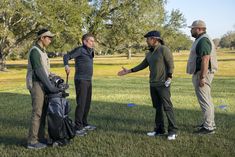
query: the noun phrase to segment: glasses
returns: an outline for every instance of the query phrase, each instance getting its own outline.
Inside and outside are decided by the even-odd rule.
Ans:
[[[48,40],[52,41],[54,39],[50,36],[44,36],[44,39],[48,38]]]

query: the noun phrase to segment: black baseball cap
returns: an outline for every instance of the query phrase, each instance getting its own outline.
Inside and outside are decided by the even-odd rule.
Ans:
[[[152,30],[154,31],[151,31],[144,35],[145,38],[152,37],[158,38],[161,39],[160,34],[160,32],[158,31]]]

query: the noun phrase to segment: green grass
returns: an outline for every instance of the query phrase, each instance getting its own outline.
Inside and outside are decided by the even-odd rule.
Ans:
[[[201,118],[201,111],[196,99],[191,82],[191,77],[185,74],[185,67],[187,58],[187,54],[175,55],[175,73],[172,85],[172,100],[174,105],[176,117],[179,129],[179,135],[176,141],[167,141],[165,137],[150,138],[146,136],[146,132],[152,130],[154,126],[154,110],[152,107],[149,94],[148,73],[148,69],[122,77],[115,76],[117,72],[123,64],[127,69],[137,64],[144,58],[140,57],[134,58],[130,61],[120,57],[116,58],[96,58],[95,61],[93,87],[93,99],[89,119],[91,123],[97,125],[98,129],[84,137],[75,137],[70,145],[64,147],[54,148],[48,148],[41,150],[28,150],[25,148],[31,111],[31,101],[30,96],[25,86],[26,61],[12,61],[8,62],[9,72],[0,72],[0,152],[2,157],[32,157],[53,156],[60,157],[64,156],[89,157],[102,156],[113,157],[143,157],[172,156],[187,157],[216,156],[220,157],[235,156],[235,152],[234,148],[235,142],[235,98],[235,70],[231,67],[235,67],[235,53],[219,53],[219,62],[220,70],[216,75],[213,83],[212,94],[215,107],[217,128],[216,134],[207,136],[196,136],[192,134],[193,130],[193,126],[199,123]],[[75,99],[75,94],[72,74],[69,78],[70,90],[69,100],[72,108],[70,115],[74,119]],[[61,58],[52,60],[52,71],[64,77],[65,75]],[[218,107],[223,104],[227,104],[227,109],[223,110]],[[135,107],[127,107],[127,103],[136,103]]]

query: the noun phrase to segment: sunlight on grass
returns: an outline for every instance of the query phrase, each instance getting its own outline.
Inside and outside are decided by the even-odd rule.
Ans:
[[[32,151],[25,149],[26,140],[30,118],[31,106],[31,101],[29,93],[26,89],[25,84],[25,80],[27,60],[15,61],[7,61],[8,68],[8,72],[0,72],[0,117],[1,121],[0,126],[0,148],[1,156],[6,157],[18,156],[21,157],[32,157],[53,156],[60,157],[64,156],[68,157],[73,156],[79,157],[88,156],[126,157],[161,156],[235,156],[235,152],[234,148],[235,142],[235,98],[235,69],[235,53],[218,52],[219,66],[219,70],[214,79],[212,89],[212,96],[215,107],[217,128],[215,135],[209,136],[196,136],[192,134],[193,126],[199,123],[201,118],[201,111],[196,98],[191,80],[191,76],[186,74],[185,70],[188,54],[184,52],[179,54],[174,54],[175,66],[171,89],[172,93],[172,101],[174,106],[177,123],[179,127],[179,135],[176,141],[169,142],[163,137],[150,138],[145,135],[147,131],[153,130],[154,124],[154,116],[155,112],[152,106],[149,91],[149,72],[148,68],[140,72],[121,77],[117,77],[117,73],[123,65],[127,68],[131,68],[139,63],[143,60],[144,56],[134,57],[129,61],[124,57],[96,57],[94,61],[94,71],[93,88],[92,105],[89,119],[91,123],[97,125],[98,129],[94,132],[89,132],[86,137],[75,137],[69,146],[57,148],[49,148],[37,151]],[[69,115],[74,119],[74,111],[76,106],[75,99],[75,92],[73,78],[74,70],[73,67],[69,79],[70,89],[67,91],[71,94],[68,99],[70,102],[72,110]],[[62,63],[62,58],[51,59],[51,71],[64,78],[66,77]],[[133,107],[128,107],[129,102],[136,105]],[[71,61],[71,68],[75,63]],[[223,104],[226,108],[220,108]]]

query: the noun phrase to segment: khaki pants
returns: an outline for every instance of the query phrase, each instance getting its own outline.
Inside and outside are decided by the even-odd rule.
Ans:
[[[43,139],[45,134],[45,122],[46,116],[47,104],[45,100],[45,95],[43,90],[39,83],[39,82],[34,81],[33,84],[32,90],[30,92],[32,100],[32,111],[30,127],[28,135],[28,143],[30,144],[34,144],[38,142],[38,140]]]
[[[212,101],[211,92],[211,85],[214,75],[213,73],[208,72],[208,73],[205,78],[205,85],[202,87],[199,86],[200,76],[200,71],[193,75],[192,80],[195,90],[196,95],[201,108],[203,113],[203,123],[204,128],[211,130],[213,130],[215,126],[214,115],[214,106]]]

